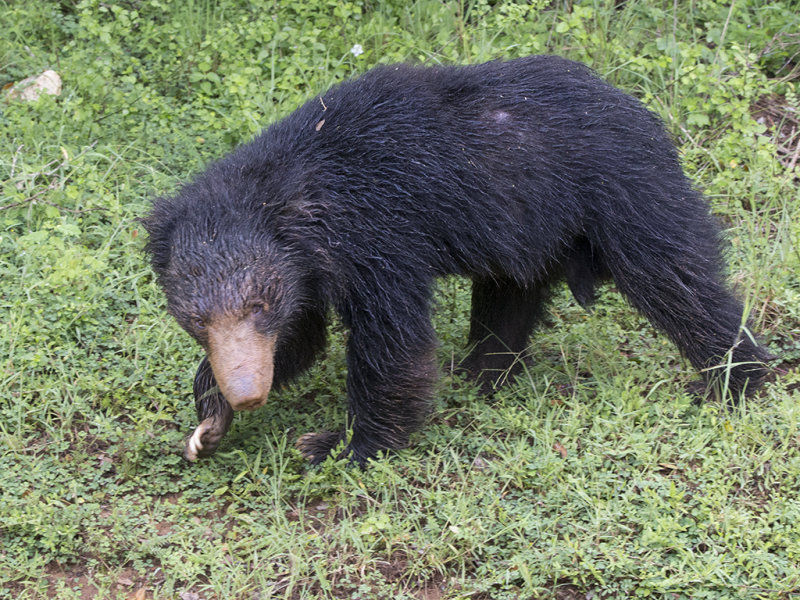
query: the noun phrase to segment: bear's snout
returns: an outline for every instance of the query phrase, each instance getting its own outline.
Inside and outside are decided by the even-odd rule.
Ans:
[[[209,326],[208,357],[213,372],[222,394],[234,410],[255,410],[266,403],[272,384],[274,369],[275,336],[264,336],[256,330],[252,323],[246,320],[224,319]]]

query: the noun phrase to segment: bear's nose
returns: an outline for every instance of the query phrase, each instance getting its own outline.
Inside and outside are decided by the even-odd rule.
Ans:
[[[251,374],[242,374],[242,375],[231,377],[229,381],[226,381],[225,389],[221,389],[223,395],[234,410],[252,410],[264,405],[267,399],[268,389],[266,393],[260,384],[260,379]]]

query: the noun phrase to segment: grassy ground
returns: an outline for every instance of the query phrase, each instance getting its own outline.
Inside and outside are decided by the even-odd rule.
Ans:
[[[0,101],[0,598],[351,598],[472,599],[533,598],[787,598],[800,596],[800,373],[800,199],[798,195],[798,13],[792,1],[561,2],[394,0],[249,3],[242,0],[0,1],[0,86],[52,68],[64,78],[63,94],[34,102]],[[432,415],[411,448],[360,473],[332,461],[312,470],[292,447],[299,433],[338,426],[343,421],[344,361],[339,327],[326,360],[256,414],[240,415],[215,458],[189,466],[180,459],[183,440],[195,424],[189,384],[201,351],[165,314],[164,302],[142,254],[142,217],[150,201],[326,86],[384,61],[471,62],[552,51],[588,63],[615,84],[636,94],[665,119],[680,146],[687,171],[704,188],[726,228],[732,279],[780,363],[762,394],[732,411],[712,402],[697,406],[683,389],[696,376],[669,344],[607,287],[592,315],[581,311],[562,289],[530,350],[533,366],[491,404],[451,373],[466,337],[468,294],[464,280],[442,281],[436,318],[443,376]]]

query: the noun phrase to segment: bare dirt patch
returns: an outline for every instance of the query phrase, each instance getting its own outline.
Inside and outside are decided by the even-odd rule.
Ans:
[[[753,106],[752,111],[753,117],[768,128],[775,136],[779,161],[790,171],[800,163],[800,113],[797,108],[792,106],[785,96],[774,94],[760,98]]]

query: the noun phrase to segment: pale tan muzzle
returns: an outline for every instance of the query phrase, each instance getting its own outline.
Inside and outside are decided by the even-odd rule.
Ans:
[[[208,358],[217,382],[223,395],[234,410],[253,410],[265,404],[272,385],[274,370],[275,335],[265,336],[257,332],[252,322],[232,317],[214,319],[209,327]]]

